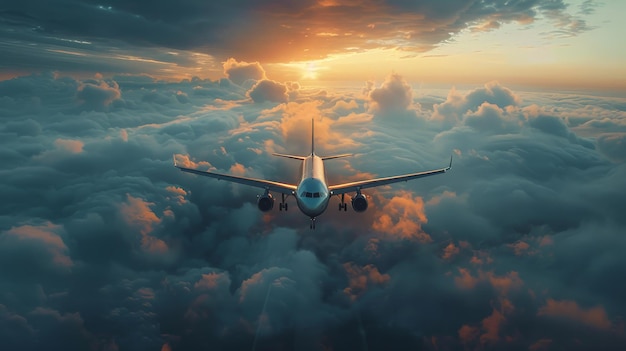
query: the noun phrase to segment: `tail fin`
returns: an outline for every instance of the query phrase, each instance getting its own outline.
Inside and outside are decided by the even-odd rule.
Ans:
[[[313,156],[314,152],[314,118],[312,118],[312,122],[311,137],[311,153]]]

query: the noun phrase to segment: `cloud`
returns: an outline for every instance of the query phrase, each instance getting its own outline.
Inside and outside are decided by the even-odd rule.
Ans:
[[[506,110],[511,107],[518,106],[521,102],[521,98],[517,96],[509,89],[500,85],[498,82],[493,81],[486,84],[481,88],[475,89],[464,95],[460,94],[453,88],[449,93],[445,102],[433,105],[434,111],[430,120],[443,122],[447,126],[456,124],[459,120],[463,119],[463,115],[473,111],[480,115],[485,115],[498,125],[501,118],[502,111]],[[488,120],[485,125],[492,125]],[[483,110],[482,113],[477,110]],[[470,117],[470,126],[472,121]],[[480,123],[478,119],[476,123]]]
[[[136,198],[127,193],[127,202],[120,204],[120,213],[123,219],[128,225],[137,229],[141,235],[141,244],[142,248],[149,252],[157,254],[164,254],[168,249],[167,244],[162,240],[151,235],[155,226],[159,224],[161,220],[150,208],[150,204],[139,198]]]
[[[357,266],[350,262],[343,264],[349,279],[348,287],[344,288],[344,292],[353,301],[357,299],[359,295],[368,290],[368,286],[375,285],[382,285],[386,283],[390,280],[390,276],[387,274],[381,274],[376,266],[368,265],[361,267]]]
[[[26,279],[43,275],[48,273],[57,274],[67,274],[75,264],[69,256],[69,250],[58,232],[62,231],[62,228],[51,223],[46,223],[38,226],[28,225],[23,225],[14,227],[3,233],[0,238],[2,250],[2,258],[6,274],[19,276],[19,271],[14,272],[8,268],[13,265],[20,267]]]
[[[552,299],[548,299],[545,306],[541,307],[538,312],[538,316],[546,316],[560,318],[564,318],[586,324],[593,327],[603,329],[608,329],[611,327],[611,323],[608,319],[606,312],[603,307],[598,306],[587,309],[581,308],[575,301],[559,301]]]
[[[262,67],[259,62],[248,63],[246,62],[239,62],[233,58],[229,58],[226,62],[223,63],[224,73],[226,77],[236,84],[241,85],[248,80],[260,81],[266,79],[265,71]]]
[[[408,238],[415,239],[423,243],[432,242],[430,236],[421,229],[421,224],[428,222],[424,211],[424,201],[419,197],[414,197],[409,193],[404,192],[396,196],[389,200],[384,199],[387,202],[381,210],[373,224],[373,228],[378,231],[392,235],[396,235],[403,238]]]
[[[110,105],[114,101],[120,99],[121,93],[116,82],[107,83],[107,82],[102,81],[100,82],[85,82],[78,87],[76,96],[79,102],[83,104],[87,108],[91,108],[95,110],[100,110]]]
[[[598,145],[598,149],[609,158],[617,162],[622,162],[626,161],[626,133],[607,133],[599,136],[597,140]]]
[[[287,87],[284,85],[278,82],[270,80],[261,80],[254,85],[247,93],[252,100],[257,103],[261,103],[266,101],[275,102],[287,102],[289,98],[287,94]]]
[[[287,89],[288,101],[257,103],[246,95],[252,84],[194,79],[171,82],[128,76],[76,79],[53,74],[39,74],[0,82],[0,153],[2,157],[0,219],[0,342],[9,349],[169,349],[202,350],[209,344],[219,349],[262,349],[339,348],[400,349],[404,348],[493,349],[621,349],[626,342],[621,321],[626,314],[623,252],[626,248],[623,209],[626,169],[620,159],[620,102],[614,98],[571,94],[519,93],[494,82],[467,90],[411,92],[409,82],[394,74],[367,96],[358,86],[324,92],[277,81]],[[369,209],[365,213],[339,212],[334,197],[312,232],[289,196],[290,211],[259,213],[254,202],[261,190],[183,173],[172,166],[172,154],[180,165],[297,183],[299,163],[271,157],[270,152],[308,153],[311,118],[316,122],[316,149],[322,155],[354,153],[352,158],[330,160],[325,164],[330,183],[421,171],[446,166],[453,152],[453,169],[444,175],[368,190]],[[90,102],[78,102],[79,88],[90,85],[94,96]],[[453,19],[434,7],[429,10],[441,21]],[[426,4],[395,4],[409,10]],[[171,8],[173,17],[188,10]],[[336,5],[325,10],[344,11]]]
[[[466,29],[489,30],[511,22],[526,25],[541,17],[551,18],[556,34],[574,36],[592,29],[584,20],[585,11],[576,15],[570,14],[564,1],[544,0],[512,3],[495,1],[477,2],[453,1],[443,5],[435,0],[415,2],[401,1],[303,1],[296,4],[280,1],[262,2],[246,0],[231,5],[187,0],[174,7],[166,1],[156,1],[149,4],[113,0],[105,4],[91,1],[68,4],[57,0],[38,6],[31,0],[7,5],[2,15],[5,32],[9,39],[1,57],[6,60],[2,67],[12,67],[20,71],[35,66],[43,69],[80,72],[145,72],[146,67],[157,75],[179,71],[192,72],[202,70],[201,66],[227,60],[235,54],[246,60],[260,60],[264,62],[285,62],[323,58],[336,53],[357,52],[375,48],[394,48],[417,53],[430,50]]]
[[[372,88],[369,92],[369,98],[372,103],[372,108],[377,112],[386,113],[396,111],[405,111],[411,107],[413,99],[413,93],[411,88],[407,82],[398,74],[391,74],[379,88]]]

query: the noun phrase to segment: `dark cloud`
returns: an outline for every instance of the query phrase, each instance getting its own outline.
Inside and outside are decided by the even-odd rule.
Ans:
[[[0,202],[0,343],[8,350],[72,349],[123,350],[205,350],[207,345],[222,350],[259,349],[527,349],[622,350],[626,342],[623,328],[625,283],[624,197],[626,189],[620,99],[572,95],[520,94],[494,82],[465,92],[413,91],[400,75],[393,75],[363,96],[356,88],[345,92],[309,90],[296,84],[259,80],[248,72],[239,77],[254,80],[254,89],[227,80],[185,80],[175,83],[128,76],[77,80],[52,74],[33,75],[0,82],[0,152],[2,156]],[[366,213],[338,212],[335,198],[313,232],[290,198],[290,211],[260,213],[254,202],[259,190],[186,174],[172,167],[172,154],[182,165],[297,183],[299,163],[270,157],[269,152],[307,153],[310,118],[315,118],[319,154],[355,153],[354,158],[328,161],[326,170],[332,183],[443,167],[453,151],[453,170],[445,175],[366,191],[371,205]]]
[[[259,1],[243,0],[225,3],[190,0],[179,2],[174,5],[167,1],[129,1],[113,0],[105,2],[88,0],[76,1],[55,0],[42,3],[33,0],[5,3],[0,14],[5,40],[0,48],[5,66],[19,71],[46,70],[115,72],[122,69],[126,72],[138,73],[150,66],[155,75],[204,63],[186,51],[209,53],[213,65],[234,55],[247,60],[260,60],[266,62],[282,62],[322,58],[334,53],[384,47],[419,52],[428,51],[466,28],[492,29],[509,22],[530,23],[541,15],[552,19],[558,35],[575,35],[590,29],[581,16],[588,12],[589,5],[584,5],[581,14],[571,15],[563,1],[543,0],[502,2],[494,0],[477,2],[457,1],[328,1]],[[165,48],[171,51],[157,50],[153,48]],[[210,67],[215,72],[219,67]]]
[[[226,77],[236,84],[241,85],[248,80],[260,81],[266,78],[265,72],[259,62],[250,63],[244,62],[239,62],[232,58],[229,58],[223,65],[224,69],[224,73]]]
[[[276,102],[287,102],[289,98],[287,91],[287,87],[283,84],[275,81],[269,80],[261,80],[254,85],[246,94],[255,102],[263,102],[267,101]]]
[[[597,141],[599,150],[605,154],[609,158],[614,160],[618,162],[622,162],[626,161],[626,133],[613,133],[611,134],[603,134],[599,136]]]
[[[121,93],[116,82],[112,81],[111,85],[106,82],[86,82],[80,85],[78,88],[76,96],[80,103],[84,104],[85,108],[91,108],[96,110],[100,110],[107,107],[114,101],[120,99]]]

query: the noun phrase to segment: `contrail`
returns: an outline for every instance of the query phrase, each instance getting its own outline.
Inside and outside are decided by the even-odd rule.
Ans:
[[[360,316],[360,312],[356,309],[355,313],[357,320],[359,324],[359,333],[361,337],[362,345],[364,351],[368,351],[368,347],[366,333],[365,329],[363,327],[362,321]]]
[[[271,288],[273,284],[273,282],[268,285],[266,296],[260,316],[261,318],[265,313],[267,303],[269,299]],[[259,320],[253,343],[252,351],[254,351],[256,348],[257,341],[261,326],[262,321],[260,317]]]

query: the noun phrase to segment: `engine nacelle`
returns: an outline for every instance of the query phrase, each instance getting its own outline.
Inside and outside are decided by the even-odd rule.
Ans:
[[[360,193],[358,194],[352,198],[351,203],[352,207],[355,212],[364,212],[368,207],[368,202],[365,195]]]
[[[260,211],[265,212],[269,211],[273,208],[274,204],[274,200],[273,196],[269,193],[266,194],[258,196],[258,198],[257,205]]]

